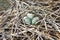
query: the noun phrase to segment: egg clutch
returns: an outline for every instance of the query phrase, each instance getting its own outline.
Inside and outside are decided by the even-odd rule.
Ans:
[[[28,25],[33,24],[37,24],[38,20],[39,22],[39,17],[35,16],[34,14],[28,13],[23,19],[24,23]]]

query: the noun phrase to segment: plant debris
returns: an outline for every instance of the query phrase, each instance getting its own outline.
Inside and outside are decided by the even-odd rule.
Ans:
[[[60,0],[12,0],[14,1],[10,0],[6,0],[9,2],[8,3],[6,2],[3,3],[2,1],[2,4],[0,4],[1,5],[0,8],[1,9],[0,14],[0,40],[60,40]],[[36,25],[28,25],[24,24],[23,20],[22,19],[28,14],[26,13],[31,13],[37,16],[34,17],[39,17],[39,20]],[[3,0],[3,1],[7,1],[5,0]],[[1,6],[4,5],[3,7]],[[1,1],[0,2],[1,3],[2,0]]]

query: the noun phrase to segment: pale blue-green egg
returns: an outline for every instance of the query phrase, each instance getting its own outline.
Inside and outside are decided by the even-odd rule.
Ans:
[[[31,19],[34,17],[34,14],[28,13],[27,16],[28,17]]]
[[[23,19],[25,23],[26,24],[30,25],[31,23],[31,19],[26,16],[23,18]]]
[[[39,21],[39,17],[34,17],[32,20],[32,24],[37,24],[35,23]]]

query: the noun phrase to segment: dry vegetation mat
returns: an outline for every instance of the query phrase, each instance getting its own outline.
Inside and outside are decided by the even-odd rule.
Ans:
[[[7,0],[9,2],[10,6],[9,5],[4,5],[7,7],[9,6],[9,8],[8,9],[6,8],[1,11],[0,11],[0,40],[60,40],[60,0],[14,0],[13,2],[12,0]],[[30,16],[31,14],[34,14],[34,17],[39,17],[35,19],[35,18],[33,19],[33,22],[35,22],[32,24],[29,23],[31,21],[27,18],[27,21],[26,21],[27,23],[24,22],[24,20],[23,20],[24,17],[26,18],[25,16],[28,14],[28,17],[33,17],[33,16]],[[28,13],[30,13],[29,15]],[[36,20],[38,20],[37,22]],[[34,24],[34,23],[36,23]],[[32,20],[32,19],[31,19]],[[32,23],[32,22],[31,22]]]

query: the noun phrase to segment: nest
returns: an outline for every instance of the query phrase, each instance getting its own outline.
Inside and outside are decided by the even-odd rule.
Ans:
[[[59,13],[60,9],[60,6],[57,4],[60,4],[59,1],[55,0],[51,1],[53,0],[48,0],[46,3],[46,0],[45,1],[37,0],[39,1],[35,0],[37,1],[33,0],[33,1],[24,0],[20,1],[22,0],[17,0],[13,1],[10,2],[12,2],[11,6],[12,7],[7,10],[0,11],[0,40],[60,40],[60,11]],[[29,13],[33,13],[34,15],[39,17],[40,18],[39,22],[35,25],[28,25],[24,24],[23,20],[22,20],[24,16],[25,16]],[[56,1],[58,2],[55,2]]]

